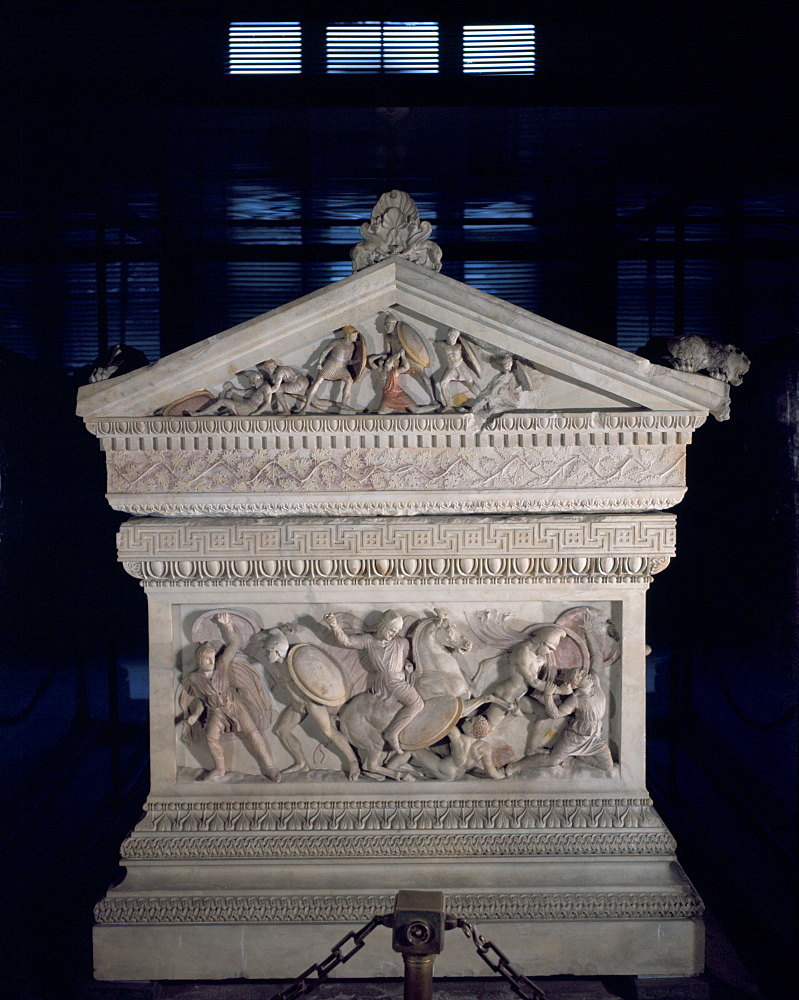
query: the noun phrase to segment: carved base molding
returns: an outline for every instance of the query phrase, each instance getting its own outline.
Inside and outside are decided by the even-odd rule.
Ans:
[[[529,841],[528,835],[430,835],[427,839],[412,835],[412,843],[444,848],[439,857],[370,858],[319,856],[315,859],[215,857],[214,848],[225,838],[188,836],[183,839],[209,849],[201,858],[137,858],[126,844],[128,878],[96,906],[95,975],[99,979],[293,978],[313,961],[321,960],[347,930],[358,928],[376,914],[391,912],[397,889],[423,885],[443,890],[448,912],[471,920],[527,975],[691,975],[701,970],[703,954],[702,903],[669,852],[641,856],[515,855],[507,849],[511,836],[519,849]],[[347,977],[401,976],[387,931],[381,931],[346,969]],[[466,949],[461,935],[448,935],[437,975],[480,976],[485,973],[472,949]],[[566,839],[588,848],[600,838],[640,840],[638,833],[566,834]],[[460,836],[472,856],[453,863],[445,854]],[[505,853],[501,859],[485,852],[493,836]],[[367,835],[370,850],[382,850],[380,835]],[[554,843],[545,832],[537,844]],[[161,838],[164,847],[181,838]],[[326,838],[331,845],[343,843],[343,838]],[[226,842],[251,843],[252,836]]]
[[[414,884],[442,889],[448,911],[477,923],[527,974],[693,974],[702,967],[702,902],[674,859],[675,843],[646,796],[537,796],[467,794],[446,798],[391,794],[363,797],[282,796],[269,800],[152,798],[140,823],[123,845],[121,857],[129,875],[96,906],[95,951],[98,978],[291,978],[324,954],[344,933],[393,908],[395,891]],[[346,974],[360,977],[401,975],[388,952],[388,937],[377,934]],[[439,975],[474,976],[483,972],[453,935],[448,937]]]
[[[444,802],[422,799],[349,801],[193,802],[153,802],[131,837],[121,845],[124,861],[220,859],[437,858],[501,857],[660,856],[673,854],[676,845],[647,798],[509,800],[477,798]]]
[[[394,894],[308,894],[302,895],[204,894],[107,897],[95,907],[95,919],[100,925],[159,924],[348,923],[367,922],[374,914],[390,912],[394,904]],[[529,892],[447,893],[447,905],[450,912],[475,920],[653,920],[693,919],[702,916],[703,906],[695,891],[675,889],[667,892],[572,892],[555,894]]]
[[[371,857],[398,858],[534,857],[671,855],[677,846],[669,832],[603,832],[590,833],[482,834],[400,834],[305,836],[225,834],[186,836],[140,835],[125,840],[121,848],[123,861],[154,860],[240,859],[244,860]]]
[[[273,798],[249,801],[213,801],[160,800],[148,802],[144,816],[136,828],[136,833],[244,833],[254,831],[267,833],[353,831],[440,831],[449,829],[464,832],[470,830],[612,830],[666,830],[647,797],[567,798],[489,798],[482,795],[468,798],[447,800],[428,798],[311,799],[307,800]]]

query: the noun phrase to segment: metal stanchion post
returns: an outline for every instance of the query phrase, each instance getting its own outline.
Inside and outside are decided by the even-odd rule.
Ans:
[[[433,990],[433,966],[435,958],[443,949],[445,926],[444,894],[437,891],[403,890],[397,893],[393,923],[392,948],[403,955],[404,967],[404,1000],[432,1000]]]

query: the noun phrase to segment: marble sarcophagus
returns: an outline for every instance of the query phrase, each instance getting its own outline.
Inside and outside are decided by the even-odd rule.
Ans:
[[[127,877],[96,906],[96,975],[105,979],[291,978],[346,932],[391,907],[396,890],[418,886],[445,891],[449,911],[476,922],[526,974],[692,974],[703,967],[702,903],[675,860],[675,843],[653,808],[645,784],[645,594],[675,552],[675,517],[667,512],[685,493],[685,448],[708,415],[726,416],[729,390],[725,380],[654,364],[564,328],[437,273],[439,256],[396,191],[377,205],[350,277],[128,375],[83,388],[78,410],[107,455],[109,503],[131,515],[118,536],[119,560],[142,583],[150,608],[151,789],[142,819],[121,848]],[[401,967],[380,932],[346,969],[348,976],[398,975]],[[481,975],[484,968],[465,940],[449,941],[436,969],[443,975]],[[392,209],[405,211],[411,235],[399,249],[379,239]]]

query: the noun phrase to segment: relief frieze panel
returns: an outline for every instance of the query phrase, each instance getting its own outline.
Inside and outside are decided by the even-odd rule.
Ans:
[[[540,778],[550,774],[611,776],[618,754],[611,690],[617,688],[621,638],[605,607],[571,607],[543,622],[525,622],[508,608],[461,607],[457,616],[437,607],[427,610],[357,607],[353,611],[314,609],[315,616],[285,607],[290,620],[260,630],[251,614],[241,610],[206,611],[184,623],[195,644],[181,651],[182,670],[177,679],[176,752],[178,779],[183,782],[281,782],[349,780],[454,782],[463,779]]]

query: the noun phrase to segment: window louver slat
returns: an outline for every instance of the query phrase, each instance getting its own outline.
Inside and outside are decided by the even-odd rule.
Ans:
[[[463,72],[469,74],[510,75],[532,75],[535,71],[535,27],[531,25],[466,25],[463,29]]]
[[[301,31],[299,22],[262,22],[258,23],[231,23],[229,35],[229,74],[299,74],[301,70]]]
[[[674,261],[623,260],[618,262],[617,269],[616,322],[616,342],[619,347],[633,351],[647,343],[651,337],[670,337],[674,331]]]
[[[463,280],[480,290],[507,300],[523,308],[534,311],[540,308],[541,280],[541,265],[535,262],[525,261],[468,261],[463,263]]]
[[[361,73],[368,72],[401,73],[438,73],[438,24],[434,22],[420,23],[404,23],[376,22],[372,24],[345,24],[327,26],[326,34],[327,73]]]

